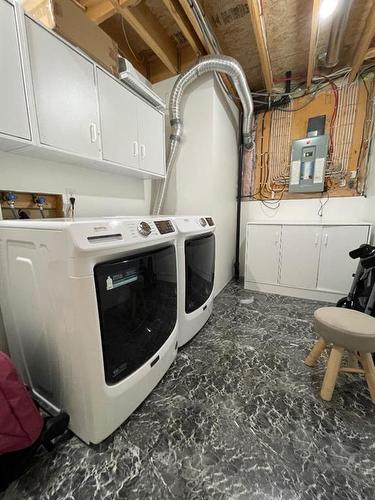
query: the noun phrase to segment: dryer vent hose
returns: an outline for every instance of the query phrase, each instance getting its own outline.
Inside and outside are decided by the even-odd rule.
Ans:
[[[166,171],[166,178],[160,182],[159,188],[156,196],[153,211],[153,215],[158,215],[162,208],[167,190],[170,177],[174,167],[182,135],[183,128],[183,124],[181,116],[181,99],[187,87],[200,76],[207,73],[214,72],[224,73],[230,77],[239,96],[243,108],[242,139],[244,148],[247,150],[253,148],[251,131],[253,114],[253,103],[250,89],[248,85],[246,77],[241,65],[234,58],[223,55],[210,55],[203,57],[192,67],[180,75],[176,81],[171,93],[169,104],[170,122],[172,129],[171,131]]]

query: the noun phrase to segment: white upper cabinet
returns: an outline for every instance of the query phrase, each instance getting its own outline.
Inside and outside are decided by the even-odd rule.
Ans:
[[[25,90],[24,78],[22,70],[19,41],[17,31],[14,6],[5,1],[1,1],[0,4],[0,133],[8,136],[31,140],[31,135]]]
[[[155,109],[135,92],[101,68],[85,54],[52,31],[46,28],[23,12],[22,7],[13,0],[0,0],[0,150],[13,150],[19,153],[82,165],[108,172],[133,175],[142,178],[159,178],[165,175],[165,134],[164,113]]]
[[[162,175],[165,175],[165,161],[164,146],[165,142],[164,121],[164,116],[159,112],[147,104],[140,100],[139,99],[138,108],[138,122],[140,165],[140,169]]]
[[[369,226],[325,226],[322,232],[322,243],[319,270],[318,279],[318,288],[321,289],[344,294],[348,293],[353,278],[351,274],[355,272],[359,260],[354,260],[349,257],[349,251],[367,242],[369,230]]]
[[[281,264],[280,285],[293,286],[303,288],[315,288],[317,280],[317,272],[319,264],[319,259],[321,235],[321,226],[305,226],[292,225],[288,226],[283,226],[282,235],[281,260]]]
[[[122,85],[100,69],[98,69],[97,74],[101,126],[103,159],[111,161],[135,168],[138,168],[139,156],[138,133],[137,112],[137,104],[139,99]]]
[[[79,54],[53,34],[30,19],[26,18],[26,26],[36,110],[40,141],[44,145],[88,158],[100,158],[98,131],[98,111],[95,81],[94,64]]]
[[[247,225],[246,250],[246,268],[245,272],[247,281],[271,284],[276,284],[278,281],[280,254],[281,236],[282,227],[279,225]]]

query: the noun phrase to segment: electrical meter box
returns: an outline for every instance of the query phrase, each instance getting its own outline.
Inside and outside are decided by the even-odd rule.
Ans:
[[[326,163],[328,148],[328,135],[320,135],[313,137],[309,137],[302,139],[293,141],[289,186],[289,192],[324,192],[324,186]]]

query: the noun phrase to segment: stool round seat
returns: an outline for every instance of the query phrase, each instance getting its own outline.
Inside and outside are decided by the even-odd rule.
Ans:
[[[314,318],[315,328],[318,334],[328,342],[341,346],[352,352],[361,352],[368,353],[375,352],[375,318],[361,312],[349,309],[334,307],[323,307],[316,310],[314,314]]]

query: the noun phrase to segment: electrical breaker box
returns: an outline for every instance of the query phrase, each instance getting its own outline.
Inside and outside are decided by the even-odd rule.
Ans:
[[[289,192],[324,192],[324,186],[326,163],[328,148],[328,135],[321,135],[320,136],[310,137],[293,141],[289,185]]]

